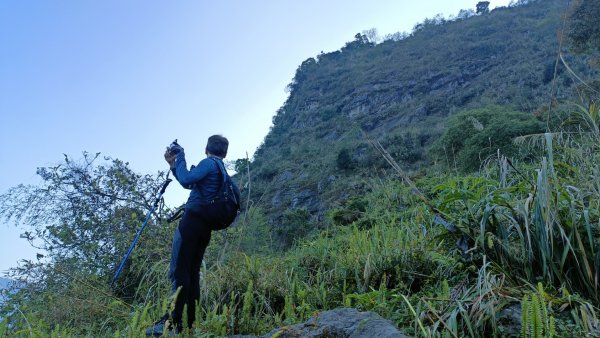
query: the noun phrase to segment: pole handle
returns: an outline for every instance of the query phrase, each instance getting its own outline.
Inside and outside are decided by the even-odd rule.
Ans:
[[[172,179],[168,178],[167,178],[161,189],[159,194],[162,195],[164,194],[167,187],[172,181]]]

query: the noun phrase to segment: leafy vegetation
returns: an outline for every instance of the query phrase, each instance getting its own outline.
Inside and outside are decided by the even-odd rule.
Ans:
[[[252,191],[244,197],[245,210],[235,226],[213,235],[201,273],[201,301],[190,336],[209,337],[237,334],[264,334],[274,328],[301,322],[323,310],[346,306],[379,313],[411,336],[440,337],[519,336],[523,337],[596,336],[600,334],[598,282],[600,269],[600,96],[593,90],[549,104],[534,90],[528,92],[535,98],[523,105],[489,100],[491,91],[481,90],[444,122],[443,116],[433,114],[405,125],[390,123],[400,115],[379,115],[376,111],[394,112],[399,107],[361,92],[358,78],[348,77],[352,91],[332,94],[346,86],[333,83],[321,95],[332,95],[331,101],[306,101],[322,84],[314,79],[333,75],[322,60],[344,60],[382,76],[371,58],[385,50],[394,56],[393,45],[435,42],[457,27],[477,27],[479,41],[494,33],[493,17],[517,17],[530,24],[530,31],[553,25],[563,1],[536,1],[479,15],[463,15],[452,21],[427,20],[409,37],[376,45],[372,39],[360,34],[340,51],[303,62],[290,87],[292,95],[274,119],[276,123],[252,161],[236,160],[237,179],[252,183]],[[67,158],[57,166],[37,170],[43,182],[38,186],[19,186],[0,196],[0,217],[29,226],[24,235],[47,255],[15,269],[12,275],[19,287],[2,306],[0,336],[68,337],[91,336],[138,337],[172,305],[167,277],[170,237],[176,225],[165,220],[172,210],[162,207],[154,216],[114,289],[107,284],[146,213],[165,174],[137,175],[123,161],[85,154],[80,162]],[[527,62],[517,65],[534,72],[515,75],[515,83],[530,83],[536,89],[545,69],[529,69]],[[372,108],[348,107],[350,97],[373,101]],[[578,61],[566,57],[564,77],[577,70]],[[424,103],[436,96],[433,91],[418,97]],[[453,94],[469,93],[472,88],[465,86]],[[565,83],[556,72],[551,82]],[[512,18],[510,24],[519,27],[520,19]],[[340,77],[351,70],[340,67]],[[414,80],[417,87],[430,82]],[[300,155],[313,161],[297,161]],[[427,166],[437,157],[437,166]]]
[[[600,28],[596,25],[590,25],[589,23],[594,21],[600,14],[600,5],[597,1],[583,0],[577,0],[570,14],[569,29],[569,40],[576,50],[580,52],[587,50],[593,50],[600,53]]]
[[[471,172],[477,170],[481,164],[491,157],[496,157],[498,152],[515,160],[523,159],[529,154],[521,147],[516,146],[512,141],[516,137],[526,135],[542,133],[545,126],[531,114],[517,112],[497,106],[489,106],[484,108],[470,110],[459,113],[449,118],[447,128],[437,141],[433,150],[442,161],[446,161],[447,167],[454,167],[466,172]]]
[[[447,20],[439,16],[418,24],[410,34],[401,34],[378,43],[372,31],[359,34],[339,50],[307,59],[298,68],[289,86],[290,96],[273,118],[273,126],[251,162],[255,175],[252,199],[275,221],[289,208],[304,207],[312,214],[323,215],[326,210],[366,187],[362,183],[365,178],[381,175],[388,164],[371,151],[362,131],[379,141],[409,172],[415,173],[439,160],[454,165],[456,155],[450,148],[443,157],[431,157],[430,148],[446,129],[446,119],[461,112],[482,109],[504,109],[494,120],[501,128],[510,123],[502,120],[505,112],[522,112],[511,132],[496,131],[494,142],[507,148],[513,135],[539,129],[530,114],[546,124],[542,127],[556,128],[560,118],[558,112],[567,114],[567,109],[556,104],[562,100],[579,96],[579,82],[562,62],[557,62],[563,18],[569,5],[565,0],[520,1],[518,6],[496,9],[479,16],[472,9]],[[485,146],[483,150],[472,149],[473,160],[455,161],[458,168],[466,170],[478,169],[480,160],[497,151],[488,142],[492,126],[488,128],[472,146]],[[594,78],[596,72],[587,61],[588,55],[561,54],[573,73],[585,81]],[[548,111],[552,111],[552,119],[548,120]]]

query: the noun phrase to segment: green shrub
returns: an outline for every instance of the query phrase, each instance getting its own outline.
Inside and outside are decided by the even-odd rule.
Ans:
[[[530,114],[516,111],[500,106],[488,106],[488,107],[461,112],[449,118],[447,127],[441,138],[437,141],[432,150],[438,160],[450,167],[466,172],[477,170],[485,160],[492,156],[496,156],[498,152],[503,155],[516,159],[522,159],[531,154],[522,147],[519,147],[513,143],[513,139],[519,136],[541,133],[544,129],[543,124]]]

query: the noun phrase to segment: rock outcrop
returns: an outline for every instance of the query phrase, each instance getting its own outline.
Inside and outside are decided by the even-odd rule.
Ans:
[[[321,312],[304,323],[280,328],[272,331],[261,337],[266,338],[290,338],[295,337],[326,338],[355,338],[366,337],[398,338],[407,337],[392,324],[391,322],[372,312],[361,312],[352,308],[340,308],[332,310]],[[237,335],[230,338],[261,338],[258,336],[246,336]]]

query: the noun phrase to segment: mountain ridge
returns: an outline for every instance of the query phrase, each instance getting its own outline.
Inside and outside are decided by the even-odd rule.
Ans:
[[[305,208],[314,220],[320,220],[331,206],[342,203],[353,193],[364,189],[364,179],[387,168],[387,164],[369,148],[362,132],[367,133],[377,140],[409,171],[418,172],[435,161],[428,155],[428,149],[444,130],[447,118],[461,111],[497,104],[541,117],[554,100],[571,95],[576,85],[561,64],[555,69],[559,47],[557,36],[567,2],[563,0],[547,0],[531,2],[513,7],[496,8],[489,13],[450,21],[438,18],[425,20],[407,38],[375,44],[361,33],[339,50],[307,59],[299,66],[289,88],[291,95],[273,118],[273,125],[255,154],[251,166],[254,176],[252,199],[273,219],[273,224],[280,223],[285,212]],[[583,57],[564,54],[571,67],[586,75],[592,72]]]

